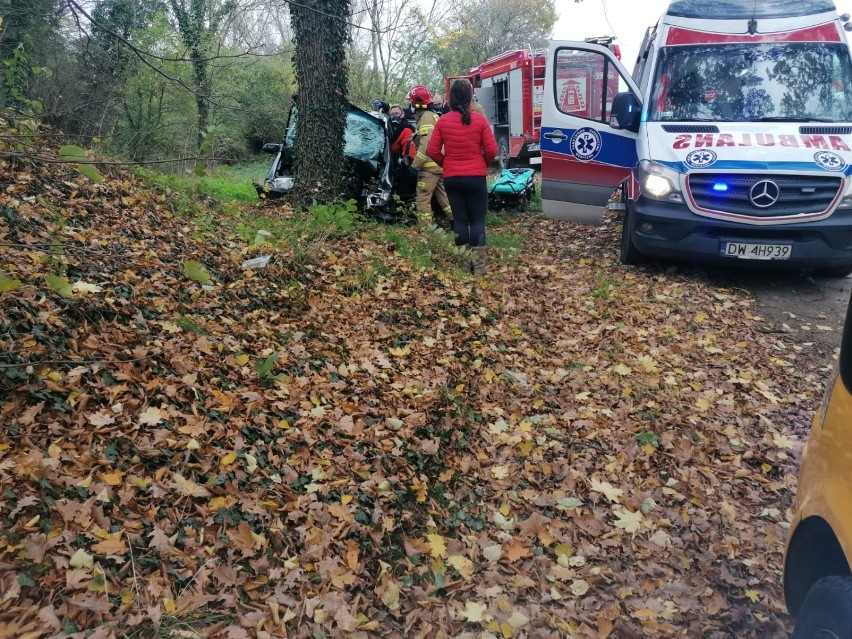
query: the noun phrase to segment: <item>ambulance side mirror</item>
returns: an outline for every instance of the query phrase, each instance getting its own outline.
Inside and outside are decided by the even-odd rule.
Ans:
[[[615,129],[626,130],[634,132],[638,132],[639,128],[642,106],[632,92],[623,92],[618,94],[614,97],[611,109],[610,122],[610,126]]]

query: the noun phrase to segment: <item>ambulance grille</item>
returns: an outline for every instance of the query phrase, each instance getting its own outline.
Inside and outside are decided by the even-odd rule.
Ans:
[[[753,175],[747,174],[695,173],[688,176],[688,187],[692,200],[697,207],[706,211],[741,215],[760,218],[795,216],[805,214],[817,214],[827,211],[837,196],[842,183],[840,176],[765,174]],[[777,202],[768,207],[762,208],[754,205],[749,197],[753,186],[765,180],[771,180],[781,189]]]

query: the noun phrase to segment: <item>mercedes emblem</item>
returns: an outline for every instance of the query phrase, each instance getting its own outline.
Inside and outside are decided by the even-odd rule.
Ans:
[[[763,180],[754,184],[750,189],[749,196],[751,203],[756,207],[764,209],[773,206],[779,199],[781,194],[781,190],[777,183],[771,180]]]

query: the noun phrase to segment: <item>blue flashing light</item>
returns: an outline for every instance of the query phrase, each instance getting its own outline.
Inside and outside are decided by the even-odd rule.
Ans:
[[[728,185],[724,183],[718,182],[713,185],[712,189],[715,191],[720,192],[727,192],[729,189]]]

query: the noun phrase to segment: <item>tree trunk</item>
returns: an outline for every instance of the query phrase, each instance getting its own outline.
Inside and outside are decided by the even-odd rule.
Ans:
[[[202,59],[203,51],[193,52],[194,58],[193,63],[194,87],[196,92],[195,96],[197,109],[197,147],[200,153],[204,151],[204,140],[207,130],[209,115],[209,76],[207,67],[208,63]]]
[[[349,0],[304,0],[290,5],[292,24],[296,43],[295,64],[298,87],[298,114],[294,164],[294,177],[293,202],[298,206],[306,206],[314,202],[327,203],[339,198],[342,189],[343,153],[347,102],[348,70],[345,57],[348,39],[347,22],[349,15]]]

